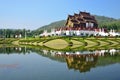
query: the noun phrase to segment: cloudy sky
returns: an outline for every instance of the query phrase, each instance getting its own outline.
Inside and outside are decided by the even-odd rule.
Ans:
[[[120,8],[119,10],[120,4],[120,0],[0,0],[0,29],[4,28],[5,29],[9,28],[10,29],[24,29],[22,28],[28,29],[32,29],[30,30],[36,29],[44,25],[46,25],[52,22],[61,20],[66,19],[68,14],[72,14],[71,15],[75,13],[79,13],[79,11],[84,11],[92,13],[90,14],[102,15],[119,19],[120,17]]]

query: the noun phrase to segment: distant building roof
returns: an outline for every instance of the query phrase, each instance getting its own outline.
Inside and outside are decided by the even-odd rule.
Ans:
[[[67,27],[76,27],[73,25],[77,25],[78,26],[79,25],[80,27],[80,24],[91,23],[97,24],[94,26],[98,27],[96,26],[98,25],[96,20],[94,19],[96,18],[89,13],[87,12],[80,12],[79,14],[75,13],[73,14],[75,15],[68,15],[67,21],[66,24]]]

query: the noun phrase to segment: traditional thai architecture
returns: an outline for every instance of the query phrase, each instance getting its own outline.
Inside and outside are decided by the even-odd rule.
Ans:
[[[65,27],[76,28],[84,29],[93,28],[97,28],[98,26],[98,24],[94,16],[93,17],[90,13],[86,12],[81,12],[78,14],[74,13],[74,15],[68,15],[67,21],[65,25],[67,26]]]
[[[68,15],[68,17],[66,23],[64,27],[61,27],[57,29],[51,29],[51,32],[48,33],[45,29],[44,33],[40,34],[40,36],[120,36],[120,34],[115,32],[114,30],[113,30],[109,32],[108,33],[107,29],[103,28],[98,28],[98,24],[94,16],[93,17],[90,13],[86,12],[79,12],[79,14],[74,13],[74,15]]]

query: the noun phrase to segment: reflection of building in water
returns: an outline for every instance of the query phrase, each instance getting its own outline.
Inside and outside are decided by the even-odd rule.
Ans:
[[[81,72],[91,71],[89,70],[93,67],[95,67],[95,65],[97,62],[98,56],[94,54],[85,54],[83,55],[76,55],[70,56],[66,56],[66,60],[68,68],[71,69],[79,70]]]
[[[47,50],[43,50],[43,52],[46,56],[48,53],[48,51]]]
[[[112,56],[114,56],[116,52],[119,52],[119,50],[111,49],[109,50],[102,50],[88,51],[83,51],[69,52],[61,52],[59,51],[54,54],[60,56],[69,55],[73,55],[86,54],[94,54],[100,56],[104,56],[108,54]]]
[[[119,50],[111,49],[107,50],[102,50],[88,51],[89,50],[83,51],[72,51],[74,52],[70,51],[66,52],[62,51],[52,51],[54,50],[46,51],[42,50],[44,53],[44,55],[49,55],[53,57],[55,58],[53,59],[57,59],[58,62],[58,59],[65,59],[66,62],[69,69],[79,70],[81,72],[85,72],[90,71],[90,69],[95,67],[97,65],[98,61],[98,57],[102,57],[107,56],[105,57],[113,56],[113,58],[115,54],[118,54],[115,52],[120,52]]]
[[[119,50],[111,49],[109,50],[97,50],[96,49],[95,54],[100,56],[104,56],[108,54],[112,56],[116,55],[115,54],[115,53],[120,52]]]
[[[109,51],[111,55],[115,55],[115,52],[118,52],[114,49],[112,49]]]
[[[111,64],[120,62],[119,58],[120,56],[120,50],[113,49],[105,50],[88,50],[84,51],[86,50],[82,51],[84,50],[79,51],[81,50],[77,51],[61,51],[47,50],[43,50],[39,48],[35,48],[35,50],[32,46],[32,48],[28,47],[20,47],[16,46],[18,47],[6,47],[0,48],[1,55],[2,54],[12,54],[14,53],[18,54],[23,53],[23,54],[28,53],[35,52],[39,54],[40,55],[45,56],[43,57],[48,57],[49,59],[61,62],[66,62],[69,69],[73,69],[78,70],[81,72],[85,72],[90,71],[90,69],[95,67],[97,66],[101,66],[102,64],[102,66]]]
[[[61,51],[57,51],[49,50],[51,51],[45,50],[41,50],[45,56],[46,55],[49,53],[51,56],[59,56],[57,57],[62,56],[68,56],[72,55],[70,56],[75,55],[81,55],[85,54],[83,55],[88,54],[94,54],[100,56],[106,56],[107,55],[114,56],[116,52],[120,52],[120,50],[112,49],[108,50],[102,50],[88,51],[89,50],[83,51],[77,51],[71,52],[73,51],[67,52]]]
[[[48,50],[50,51],[46,50],[41,50],[45,56],[46,55],[49,53],[51,56],[65,56],[70,55],[68,56],[72,55],[76,55],[89,54],[94,54],[100,56],[104,56],[108,55],[113,56],[117,53],[120,52],[120,50],[112,49],[108,49],[110,50],[93,50],[89,51],[91,50],[81,51],[69,51],[63,52],[65,51],[60,51]]]

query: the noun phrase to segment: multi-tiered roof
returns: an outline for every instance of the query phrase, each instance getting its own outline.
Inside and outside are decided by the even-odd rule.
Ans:
[[[98,26],[97,22],[94,16],[93,16],[89,13],[85,12],[81,12],[78,14],[74,13],[74,15],[68,15],[67,21],[65,25],[66,27],[70,27],[79,28],[77,27],[82,28],[86,28],[90,27],[93,28],[97,28]]]

